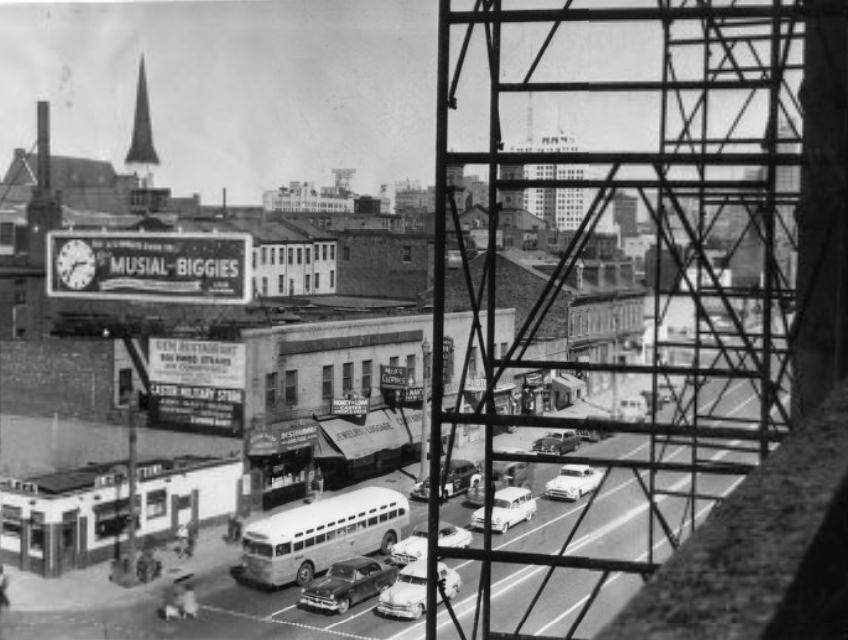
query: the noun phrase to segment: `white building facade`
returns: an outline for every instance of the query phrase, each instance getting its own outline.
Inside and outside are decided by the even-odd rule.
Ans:
[[[343,194],[335,189],[323,188],[319,190],[313,182],[303,182],[295,181],[289,183],[288,187],[282,187],[273,191],[267,191],[263,193],[263,207],[265,211],[282,213],[306,211],[328,213],[354,212],[354,195],[349,193]]]
[[[337,260],[337,245],[335,240],[317,239],[266,241],[257,239],[254,244],[253,257],[254,293],[263,297],[275,297],[299,295],[332,294],[336,292]]]

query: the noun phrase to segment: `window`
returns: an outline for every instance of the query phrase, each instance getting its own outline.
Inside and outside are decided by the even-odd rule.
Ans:
[[[326,244],[322,245],[322,258],[323,260],[327,260],[328,250],[328,246],[329,245]]]
[[[343,396],[353,392],[353,362],[347,362],[343,364],[342,391]]]
[[[332,244],[330,246],[330,258],[331,260],[335,260],[335,246],[336,245]]]
[[[402,247],[402,262],[408,263],[412,261],[412,247],[408,245]]]
[[[350,247],[348,246],[344,246],[343,249],[343,260],[347,261],[350,260]]]
[[[289,295],[293,295],[295,294],[294,283],[294,279],[289,279]]]
[[[306,248],[304,249],[305,255],[305,262],[306,264],[310,264],[311,249],[310,248]]]
[[[291,265],[293,264],[294,251],[293,248],[289,248],[288,251],[288,264]]]
[[[285,402],[288,404],[297,404],[297,370],[289,370],[285,372]]]
[[[266,375],[266,408],[273,408],[276,403],[276,398],[278,378],[277,372],[271,372]]]
[[[298,247],[300,248],[297,248],[297,264],[302,264],[302,248]]]
[[[317,292],[319,289],[320,278],[320,274],[316,273],[314,276],[314,290]]]
[[[33,510],[30,514],[31,523],[30,538],[30,545],[33,550],[37,550],[43,553],[44,549],[45,534],[44,527],[44,513],[42,512]]]
[[[471,347],[470,352],[468,366],[468,378],[477,378],[477,347]]]
[[[132,368],[121,368],[118,373],[118,383],[119,405],[124,406],[131,404],[132,400],[133,387],[132,374]]]
[[[333,365],[328,365],[323,367],[322,374],[322,398],[331,400],[333,397],[333,378],[334,374],[333,369]]]
[[[257,253],[255,250],[252,255],[252,267],[255,269],[257,265]]]
[[[0,223],[0,246],[14,246],[14,223],[8,222]]]
[[[261,293],[263,296],[267,296],[268,288],[268,278],[265,276],[263,276],[261,282]]]
[[[285,279],[284,275],[279,275],[278,278],[278,293],[281,295],[285,295]]]
[[[129,523],[129,517],[130,513],[129,504],[129,499],[122,499],[95,507],[95,539],[100,540],[107,538],[115,537],[126,531]],[[138,504],[140,501],[140,496],[136,495],[136,500]],[[136,529],[138,526],[138,522],[136,522]]]
[[[391,356],[389,360],[389,366],[395,367],[399,366],[399,357],[397,356]]]
[[[362,374],[361,387],[363,395],[369,396],[370,394],[372,382],[371,383],[372,371],[372,360],[366,360],[362,362]]]
[[[260,263],[265,266],[267,259],[267,247],[263,246],[260,250],[261,252],[261,256]]]
[[[310,275],[306,274],[304,277],[304,290],[307,294],[310,290]]]
[[[270,248],[269,249],[269,263],[272,265],[276,264],[275,263],[275,259],[276,253],[275,249],[272,247]]]
[[[21,516],[21,508],[9,505],[2,505],[2,529],[0,532],[2,535],[20,538],[22,529]]]
[[[18,305],[26,304],[26,283],[24,279],[20,278],[15,280],[14,301],[15,304]]]
[[[329,273],[330,279],[330,285],[329,285],[331,289],[335,286],[334,281],[334,271],[331,270]]]
[[[283,266],[285,259],[285,249],[279,246],[278,251],[278,263]]]
[[[165,489],[152,491],[147,494],[146,505],[146,519],[153,519],[165,516],[167,512],[167,494]]]
[[[415,383],[417,381],[416,372],[416,354],[411,354],[406,356],[406,366],[409,379],[411,383]]]
[[[500,345],[500,357],[502,358],[506,357],[508,350],[508,343],[503,341]]]

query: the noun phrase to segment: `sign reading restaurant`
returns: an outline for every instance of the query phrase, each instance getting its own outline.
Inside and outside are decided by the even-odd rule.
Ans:
[[[240,433],[242,429],[245,388],[246,353],[244,344],[223,342],[157,338],[151,338],[149,349],[149,373],[151,384],[152,417],[158,422],[193,427],[208,428],[230,434]]]
[[[115,299],[164,302],[245,304],[252,299],[250,260],[252,253],[252,237],[244,233],[106,232],[61,230],[48,232],[47,290],[48,296],[96,299]]]

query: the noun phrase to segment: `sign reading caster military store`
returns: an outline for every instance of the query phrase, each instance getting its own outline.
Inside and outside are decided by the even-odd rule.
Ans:
[[[252,296],[250,261],[252,253],[252,237],[242,233],[108,232],[63,230],[48,232],[47,295],[55,297],[194,303],[243,304],[250,301]]]

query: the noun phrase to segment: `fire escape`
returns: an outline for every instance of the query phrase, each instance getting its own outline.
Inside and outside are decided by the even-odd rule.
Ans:
[[[569,583],[586,586],[580,607],[550,632],[550,637],[581,638],[592,634],[603,590],[616,575],[640,584],[652,574],[724,495],[709,491],[709,477],[726,476],[739,481],[762,461],[791,428],[789,405],[793,385],[789,354],[796,326],[806,310],[795,294],[797,235],[794,215],[799,195],[802,114],[798,94],[803,72],[804,3],[799,0],[663,0],[625,3],[567,0],[557,10],[498,0],[440,1],[438,69],[434,344],[444,343],[446,241],[462,241],[461,213],[448,180],[449,166],[479,166],[488,176],[491,210],[482,276],[475,281],[461,245],[468,302],[475,319],[470,343],[482,354],[487,389],[471,413],[444,406],[444,390],[436,384],[432,395],[432,444],[448,431],[451,445],[464,425],[482,425],[485,435],[484,476],[490,477],[494,460],[587,464],[604,471],[599,489],[583,502],[573,525],[561,528],[558,554],[495,550],[490,526],[485,529],[483,549],[442,549],[431,536],[428,558],[430,575],[435,575],[437,557],[472,560],[480,579],[474,615],[458,616],[450,602],[451,629],[438,628],[438,637],[517,638],[530,633],[527,623],[557,575],[567,572]],[[530,357],[539,330],[600,221],[608,213],[617,190],[637,194],[655,229],[656,258],[650,266],[653,338],[644,363],[586,362],[571,359]],[[644,456],[621,459],[597,457],[586,449],[566,456],[497,452],[492,442],[496,430],[510,427],[585,428],[585,421],[548,415],[505,415],[497,412],[492,393],[500,379],[525,370],[557,370],[643,377],[654,391],[648,421],[597,420],[596,430],[644,438]],[[495,345],[495,309],[511,305],[498,297],[496,261],[499,201],[504,191],[534,188],[584,189],[588,206],[578,229],[545,283],[535,292],[536,302],[504,355]],[[521,141],[529,95],[578,109],[606,103],[612,113],[626,113],[629,104],[650,106],[652,142],[634,149],[624,132],[605,150],[588,137],[592,132],[573,131],[590,150],[569,152],[512,151]],[[627,477],[637,487],[648,544],[636,560],[590,552],[575,544],[612,480]],[[595,34],[590,59],[630,29],[645,43],[644,75],[584,78],[563,52],[587,30]],[[524,615],[505,621],[494,608],[493,566],[539,566],[542,578],[522,592]],[[534,164],[579,165],[588,167],[583,177],[528,179],[507,169]],[[754,278],[739,286],[727,278],[728,266],[755,254]],[[666,331],[670,312],[681,305],[690,313],[692,330],[683,334]],[[432,579],[428,586],[427,637],[435,639],[439,585]],[[746,388],[756,406],[755,416],[742,416],[724,396]],[[723,263],[712,259],[710,240],[720,228],[727,239]],[[466,77],[485,77],[489,94],[462,92]],[[440,516],[439,492],[431,492],[428,515],[432,531]],[[673,388],[672,408],[657,406],[658,388]],[[442,380],[442,349],[433,349],[433,380]],[[439,476],[439,455],[431,449],[430,478]],[[475,139],[466,132],[469,121],[488,129]],[[469,354],[465,354],[459,389],[465,384]],[[487,518],[491,518],[492,492],[487,492]]]

